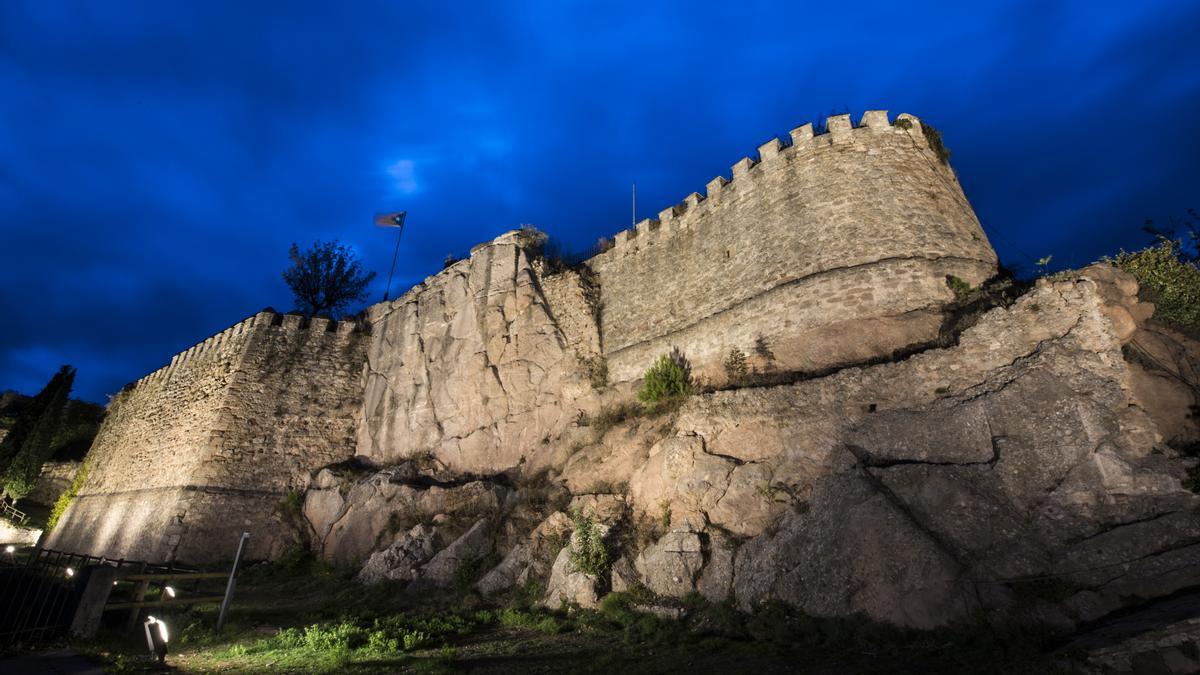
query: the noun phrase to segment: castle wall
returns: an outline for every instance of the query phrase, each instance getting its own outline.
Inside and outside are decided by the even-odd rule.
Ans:
[[[354,325],[261,312],[173,358],[170,365],[143,378],[116,397],[88,456],[89,475],[75,500],[47,541],[49,547],[112,557],[204,563],[230,558],[242,530],[252,532],[251,556],[271,556],[289,543],[290,534],[277,507],[289,489],[304,489],[312,470],[353,456],[355,418],[361,394],[361,369],[366,342]]]
[[[752,355],[760,335],[780,370],[814,370],[882,354],[935,337],[941,319],[933,309],[953,297],[944,279],[953,274],[975,285],[995,273],[996,257],[954,175],[930,147],[918,119],[902,114],[900,126],[890,124],[884,111],[867,112],[857,128],[846,115],[829,118],[828,133],[813,137],[811,124],[793,130],[788,147],[773,139],[759,148],[759,160],[744,159],[733,165],[732,182],[719,177],[708,184],[705,196],[693,193],[682,203],[617,235],[614,248],[588,261],[599,277],[602,294],[601,332],[610,375],[616,381],[637,379],[657,356],[678,345],[691,360],[697,373],[713,381],[723,378],[719,364],[733,347]]]
[[[917,119],[902,115],[895,126],[878,110],[853,127],[847,115],[830,118],[827,133],[814,137],[810,124],[793,130],[788,147],[775,139],[733,166],[732,182],[719,177],[698,194],[617,236],[614,248],[587,261],[588,270],[551,273],[535,254],[543,235],[525,230],[504,234],[396,299],[369,308],[369,338],[349,325],[262,312],[188,350],[117,397],[89,455],[90,477],[49,541],[53,547],[118,557],[205,562],[229,557],[242,529],[253,533],[252,557],[272,556],[290,543],[278,505],[289,490],[305,488],[312,470],[358,455],[379,465],[428,455],[455,472],[480,474],[553,466],[579,420],[609,402],[627,399],[633,383],[657,356],[678,345],[707,382],[723,380],[721,363],[733,347],[751,355],[755,366],[805,372],[880,357],[937,336],[943,303],[951,298],[947,274],[977,284],[994,274],[996,259],[950,168],[939,159]]]
[[[75,460],[69,461],[51,461],[43,464],[41,471],[32,491],[25,497],[26,501],[44,505],[53,505],[60,495],[69,488],[79,470],[82,462]]]

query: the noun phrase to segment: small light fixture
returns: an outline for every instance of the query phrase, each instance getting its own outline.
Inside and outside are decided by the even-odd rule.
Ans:
[[[169,597],[174,598],[176,597],[176,592],[174,588],[170,586],[165,586],[164,591]]]
[[[5,553],[9,554],[11,555],[15,553],[15,548],[13,545],[9,545],[5,547]]]
[[[75,575],[75,571],[73,568],[69,567],[65,569],[65,573],[67,577],[72,577]]]
[[[155,659],[158,663],[163,663],[167,654],[168,630],[165,622],[159,620],[152,616],[148,616],[144,624],[144,628],[147,644],[151,657]]]

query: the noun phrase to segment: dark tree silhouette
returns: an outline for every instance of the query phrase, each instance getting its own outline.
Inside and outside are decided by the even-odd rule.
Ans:
[[[288,253],[293,265],[283,272],[283,278],[294,294],[298,310],[310,316],[327,314],[334,317],[352,303],[359,302],[367,297],[367,287],[376,275],[365,270],[352,249],[334,240],[330,242],[318,241],[302,252],[294,242]]]
[[[53,377],[38,398],[45,397],[45,405],[38,417],[22,440],[20,447],[4,471],[4,494],[11,499],[19,500],[31,492],[40,474],[42,466],[50,457],[54,449],[53,441],[64,417],[76,371],[70,365],[64,365]]]

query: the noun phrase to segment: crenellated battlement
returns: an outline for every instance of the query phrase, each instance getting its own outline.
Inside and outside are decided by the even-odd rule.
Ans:
[[[848,114],[831,116],[819,134],[812,123],[794,128],[786,138],[771,138],[696,193],[615,235],[612,248],[586,261],[598,276],[602,296],[601,333],[611,379],[635,379],[660,354],[677,347],[686,352],[698,371],[716,379],[724,376],[719,364],[732,349],[748,352],[764,341],[773,344],[774,368],[817,369],[856,358],[829,338],[844,322],[874,323],[872,330],[889,338],[859,351],[881,352],[925,339],[935,325],[936,307],[950,298],[943,280],[950,274],[976,284],[994,274],[996,258],[937,141],[913,115],[901,114],[892,123],[885,110],[866,111],[855,125]]]
[[[130,386],[138,386],[144,383],[166,380],[178,369],[206,355],[228,351],[243,344],[252,332],[257,331],[290,334],[306,333],[319,339],[338,341],[357,331],[362,331],[363,327],[356,320],[345,320],[337,321],[322,317],[309,317],[298,314],[282,314],[270,309],[266,309],[248,317],[173,356],[169,363],[137,380]]]
[[[733,198],[746,181],[755,181],[772,172],[782,170],[790,163],[804,160],[805,156],[847,146],[856,146],[866,154],[892,146],[910,151],[932,152],[919,119],[906,113],[897,116],[898,125],[889,122],[887,110],[865,111],[856,126],[848,113],[827,118],[824,132],[816,134],[812,123],[806,123],[792,130],[787,139],[773,138],[759,146],[755,156],[744,157],[733,164],[729,178],[717,176],[706,184],[704,195],[694,191],[678,203],[661,210],[656,217],[643,219],[630,228],[616,233],[613,238],[614,246],[596,257],[627,255],[681,231],[692,229],[714,210]]]

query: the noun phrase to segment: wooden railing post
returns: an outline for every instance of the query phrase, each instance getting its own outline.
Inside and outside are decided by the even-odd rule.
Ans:
[[[98,631],[102,615],[116,576],[116,569],[107,565],[89,565],[79,572],[81,577],[78,582],[83,588],[69,630],[73,636],[88,639],[94,637]]]
[[[133,602],[139,603],[144,600],[149,584],[149,580],[142,580],[137,582],[134,591]],[[140,616],[141,609],[134,606],[130,611],[126,626],[126,630],[133,630],[137,626]],[[146,563],[143,561],[139,567],[139,572],[145,572],[146,567]]]

